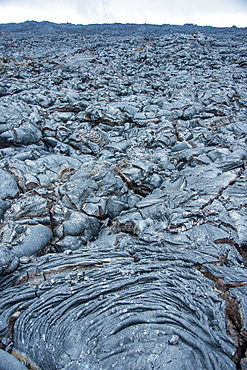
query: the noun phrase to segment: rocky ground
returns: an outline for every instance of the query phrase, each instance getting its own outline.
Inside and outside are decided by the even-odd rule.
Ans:
[[[247,327],[247,235],[246,231],[247,89],[247,29],[221,29],[194,26],[108,25],[80,26],[27,22],[19,25],[0,25],[0,237],[0,355],[1,369],[41,369],[100,370],[119,369],[152,370],[197,369],[215,370],[246,369]]]

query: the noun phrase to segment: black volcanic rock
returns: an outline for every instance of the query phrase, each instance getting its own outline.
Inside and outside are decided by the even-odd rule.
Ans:
[[[246,220],[247,102],[246,85],[247,81],[246,28],[222,28],[187,26],[118,24],[86,25],[58,24],[32,21],[19,24],[0,24],[0,288],[0,361],[10,361],[12,368],[94,370],[125,369],[242,369],[246,368],[247,324]],[[17,364],[13,355],[21,361]]]

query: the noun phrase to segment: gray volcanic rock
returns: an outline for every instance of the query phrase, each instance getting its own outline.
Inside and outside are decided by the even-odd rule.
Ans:
[[[15,369],[16,370],[24,370],[28,368],[25,366],[13,356],[10,354],[0,349],[0,354],[1,370],[11,370]]]
[[[27,227],[25,231],[22,233],[21,237],[18,241],[18,244],[13,246],[12,251],[15,255],[19,257],[26,256],[30,256],[35,255],[41,251],[49,242],[52,236],[52,231],[47,227],[43,225],[34,225],[36,226],[31,226]]]
[[[6,199],[8,197],[15,197],[18,193],[18,187],[16,182],[13,176],[12,176],[7,172],[3,170],[0,170],[1,183],[0,184],[0,196],[2,199]]]
[[[8,248],[1,246],[0,251],[0,272],[2,277],[2,275],[6,275],[9,273],[13,271],[17,268],[18,264],[18,259]]]
[[[176,26],[130,25],[79,25],[26,22],[22,24],[0,25],[0,313],[0,368],[75,369],[105,370],[114,369],[245,369],[247,361],[247,303],[246,164],[247,158],[246,29],[201,27],[192,25]],[[12,355],[26,363],[26,367],[16,360]]]

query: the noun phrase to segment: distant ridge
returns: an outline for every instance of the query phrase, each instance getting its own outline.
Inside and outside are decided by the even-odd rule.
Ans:
[[[150,33],[154,34],[155,33],[172,33],[176,32],[183,33],[203,32],[207,33],[222,32],[234,30],[242,30],[247,28],[239,28],[235,26],[231,27],[223,27],[201,26],[192,24],[176,25],[165,24],[159,25],[152,24],[116,23],[91,24],[85,25],[66,23],[55,23],[47,21],[38,22],[36,21],[28,21],[20,23],[14,23],[0,24],[0,32],[36,32],[40,33],[53,32],[84,33],[96,34],[100,33],[105,34],[119,35],[128,33],[147,35]]]

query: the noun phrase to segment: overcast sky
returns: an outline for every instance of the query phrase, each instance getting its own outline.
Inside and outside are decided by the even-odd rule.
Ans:
[[[112,23],[116,22],[127,23],[178,24],[191,23],[199,25],[207,25],[223,27],[225,26],[230,27],[234,25],[240,27],[247,27],[247,0],[0,0],[0,23],[19,22],[30,20],[42,21],[46,20],[58,23],[66,23],[66,22],[78,24],[103,23]]]

